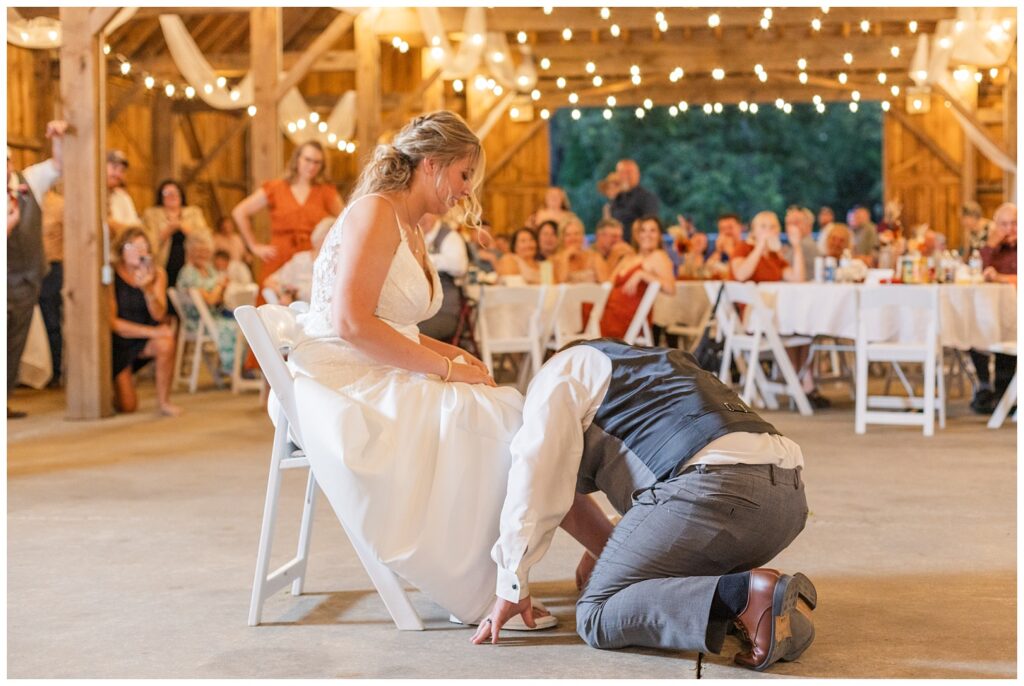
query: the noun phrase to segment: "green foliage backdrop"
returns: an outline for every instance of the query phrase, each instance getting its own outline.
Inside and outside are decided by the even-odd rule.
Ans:
[[[591,231],[600,218],[604,198],[597,192],[596,183],[612,170],[619,159],[630,157],[640,163],[642,184],[659,195],[666,224],[674,224],[677,213],[686,215],[701,231],[715,231],[716,216],[732,210],[747,221],[760,210],[774,210],[781,218],[787,205],[796,203],[816,211],[822,205],[832,206],[840,222],[852,205],[867,204],[877,218],[881,204],[881,109],[878,103],[862,102],[856,114],[843,104],[831,104],[822,115],[811,105],[794,105],[790,115],[770,104],[761,105],[758,114],[743,113],[735,106],[727,106],[722,113],[709,115],[695,108],[672,117],[667,108],[654,108],[639,120],[631,110],[616,109],[611,120],[604,120],[601,109],[582,109],[580,120],[573,120],[568,109],[560,109],[551,119],[552,182],[568,191],[573,209]]]

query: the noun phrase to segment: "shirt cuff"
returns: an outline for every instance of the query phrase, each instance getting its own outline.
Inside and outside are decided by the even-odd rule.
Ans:
[[[521,579],[512,571],[498,567],[496,593],[498,597],[510,602],[517,603],[523,598],[529,595],[529,590],[528,583],[525,579]]]

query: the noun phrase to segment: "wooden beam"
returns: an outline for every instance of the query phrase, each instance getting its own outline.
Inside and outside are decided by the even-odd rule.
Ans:
[[[151,135],[152,165],[154,181],[175,177],[174,142],[174,117],[170,99],[158,97],[153,101]]]
[[[319,57],[327,52],[341,37],[351,29],[354,22],[353,16],[345,13],[339,13],[330,24],[313,42],[303,53],[297,62],[277,84],[276,96],[279,101],[290,89],[298,84],[307,74],[312,66]]]
[[[496,175],[509,163],[516,153],[532,139],[547,123],[545,120],[538,118],[524,131],[522,135],[509,146],[495,163],[487,169],[484,181],[485,184]]]
[[[470,123],[469,121],[470,128],[474,131],[478,131],[488,119],[495,110],[503,106],[504,95],[500,97],[493,97],[491,102],[486,111],[474,117]],[[485,95],[490,96],[490,93],[485,92]]]
[[[115,16],[122,8],[118,7],[92,7],[89,11],[88,29],[91,35],[100,34]]]
[[[43,153],[47,148],[47,143],[45,139],[25,137],[10,133],[7,133],[7,145],[14,149],[29,150],[39,153]]]
[[[108,126],[112,124],[123,111],[130,105],[138,100],[139,96],[146,92],[142,80],[135,80],[130,89],[123,93],[114,105],[108,109],[106,120]]]
[[[291,21],[287,21],[288,17],[283,16],[283,33],[282,44],[285,49],[290,45],[293,40],[319,13],[321,8],[296,8],[299,13],[299,17]]]
[[[938,83],[933,83],[931,86],[934,92],[949,101],[954,109],[974,126],[990,144],[1012,159],[1016,159],[1016,150],[1007,150],[1005,145],[995,139],[971,111],[963,105],[959,98],[953,96]]]
[[[911,117],[898,108],[894,107],[887,113],[895,119],[937,158],[954,174],[960,179],[962,176],[962,170],[960,165],[924,130],[913,121]]]
[[[1004,116],[1003,125],[1007,144],[1010,149],[1017,150],[1017,129],[1018,125],[1016,47],[1014,47],[1003,95],[1003,112]],[[1017,203],[1017,174],[1008,171],[1003,173],[1002,183],[1004,200]]]
[[[238,119],[233,127],[215,144],[211,150],[207,153],[189,170],[183,176],[183,183],[188,184],[194,182],[211,163],[216,160],[219,155],[225,148],[248,128],[250,122],[248,117]]]
[[[282,161],[282,145],[278,122],[277,93],[278,76],[281,70],[282,49],[281,8],[253,7],[250,13],[250,43],[252,72],[254,76],[254,103],[257,109],[251,126],[251,184],[254,189],[264,181],[275,178],[280,174]]]
[[[376,145],[381,129],[381,76],[380,43],[374,29],[378,11],[370,8],[357,16],[355,23],[355,47],[357,54],[356,84],[357,104],[356,144],[358,148],[357,170],[361,170],[364,161],[369,159]]]
[[[212,53],[205,56],[212,68],[220,74],[227,76],[240,76],[250,70],[250,53]],[[327,50],[311,66],[309,71],[315,72],[355,71],[356,55],[354,50]],[[132,60],[133,68],[150,73],[181,78],[180,72],[170,55],[165,54],[150,58]],[[300,52],[288,52],[283,55],[283,69],[290,70],[301,59],[304,53]]]
[[[398,106],[394,108],[392,112],[387,115],[382,124],[382,128],[384,131],[400,127],[406,118],[408,110],[423,99],[424,95],[434,84],[438,79],[441,73],[441,68],[439,67],[431,74],[420,82],[415,90],[404,95]]]
[[[182,16],[197,15],[220,14],[244,14],[250,11],[248,7],[239,6],[233,7],[229,6],[187,7],[147,7],[139,8],[132,19],[140,19],[150,17],[157,17],[162,14],[176,14]]]
[[[65,257],[64,264],[65,348],[68,367],[66,401],[68,419],[96,419],[112,415],[111,341],[108,313],[108,287],[102,286],[100,277],[104,254],[102,213],[105,206],[105,129],[103,122],[105,79],[101,67],[104,63],[100,38],[93,29],[97,21],[88,8],[64,7],[60,9],[64,40],[60,52],[60,87],[64,116],[70,126],[63,148],[63,176],[75,182],[65,184]]]

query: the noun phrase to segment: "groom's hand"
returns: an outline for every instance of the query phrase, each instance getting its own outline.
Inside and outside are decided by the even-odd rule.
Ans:
[[[500,628],[511,618],[518,614],[522,615],[527,626],[532,628],[536,626],[533,615],[533,607],[530,597],[526,596],[516,604],[498,597],[491,613],[481,622],[476,633],[471,640],[475,644],[481,644],[489,638],[492,644],[498,644]]]

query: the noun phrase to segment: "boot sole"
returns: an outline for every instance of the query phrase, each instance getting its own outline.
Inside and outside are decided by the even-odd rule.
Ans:
[[[761,665],[754,667],[755,671],[763,671],[784,657],[794,660],[806,649],[809,642],[801,648],[793,645],[793,638],[790,620],[790,613],[796,610],[797,603],[801,600],[813,610],[817,603],[816,589],[807,577],[800,572],[792,576],[784,574],[776,586],[773,594],[771,648],[767,657]]]

